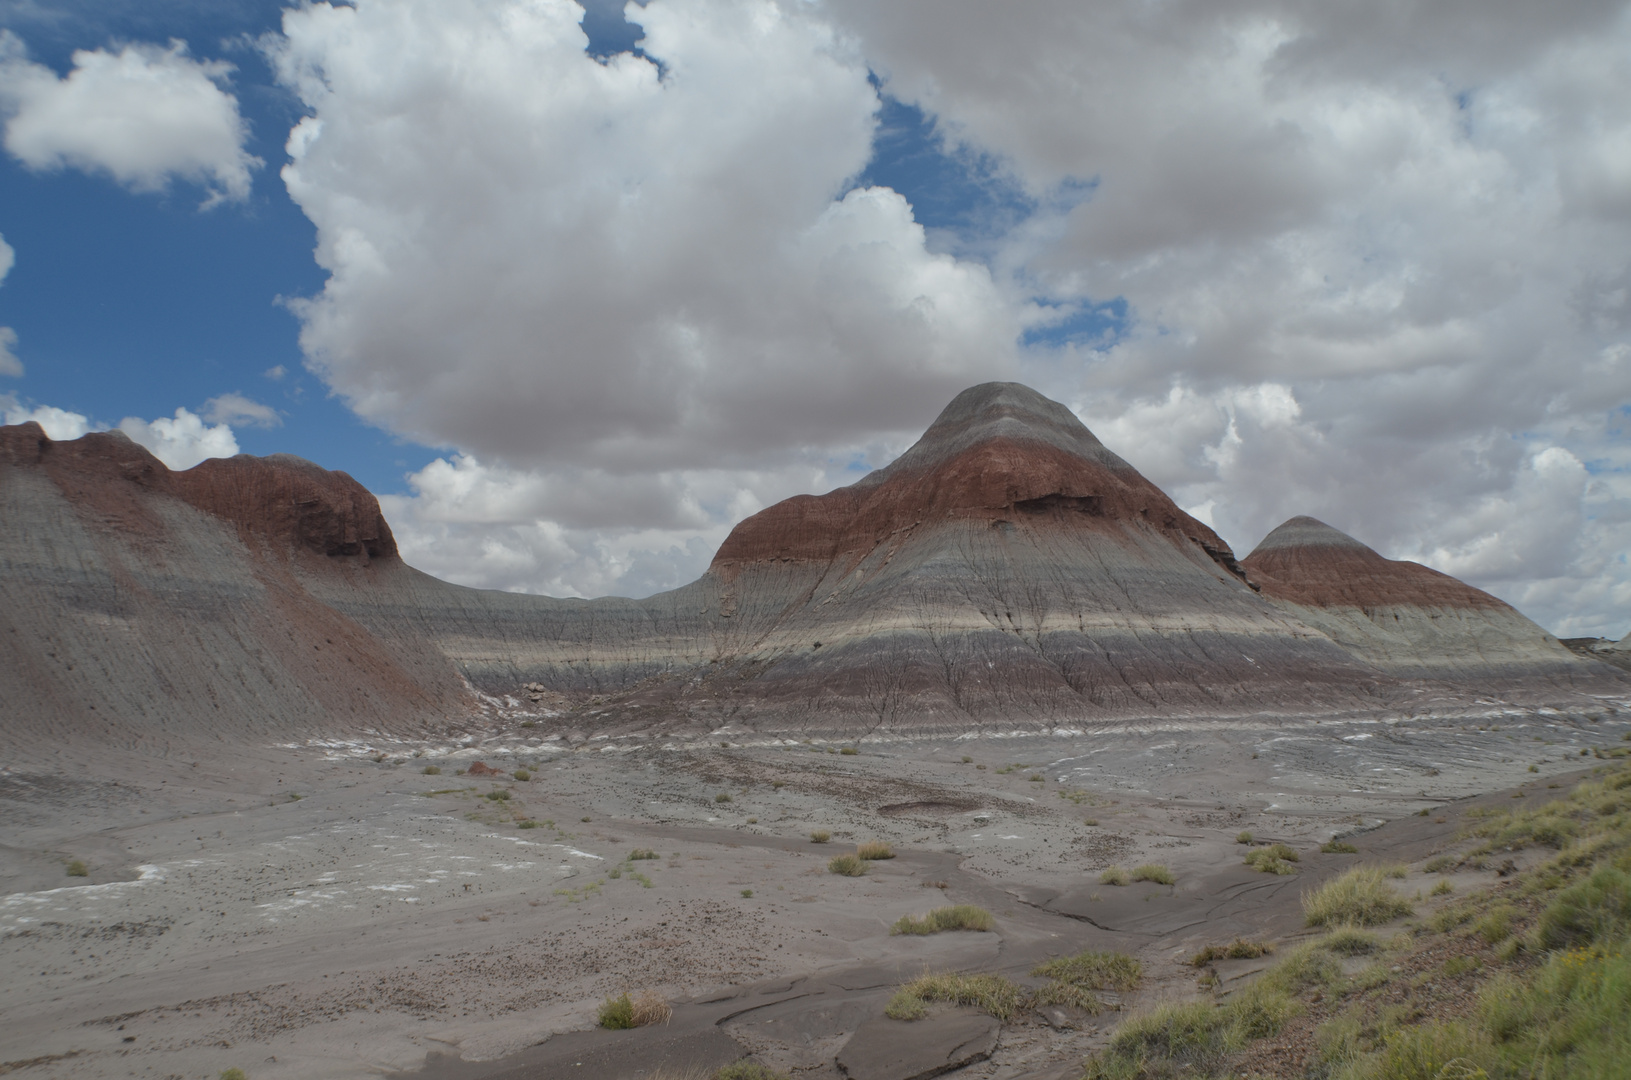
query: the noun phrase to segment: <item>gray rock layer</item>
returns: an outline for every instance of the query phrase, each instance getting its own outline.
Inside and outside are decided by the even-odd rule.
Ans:
[[[465,716],[479,691],[533,701],[605,730],[715,730],[724,724],[786,734],[883,731],[943,734],[1124,719],[1255,714],[1360,714],[1416,706],[1422,677],[1437,679],[1435,701],[1474,701],[1499,679],[1506,694],[1582,708],[1631,686],[1619,672],[1568,651],[1505,604],[1425,568],[1406,569],[1306,518],[1238,566],[1225,543],[1097,441],[1065,408],[1013,383],[967,390],[903,458],[847,489],[789,500],[741,523],[698,582],[644,599],[560,599],[459,588],[404,565],[374,500],[349,478],[292,458],[218,460],[175,474],[125,438],[107,434],[53,444],[35,424],[0,429],[0,718],[9,737],[177,752],[194,738],[274,740],[370,730],[408,730]]]

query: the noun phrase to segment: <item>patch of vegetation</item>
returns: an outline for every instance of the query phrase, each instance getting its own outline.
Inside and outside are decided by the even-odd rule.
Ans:
[[[858,755],[858,750],[853,747],[846,746],[840,749],[839,753],[844,756],[854,756]]]
[[[885,1008],[885,1015],[892,1019],[903,1021],[912,1021],[924,1018],[928,1012],[926,1004],[921,998],[905,990],[898,990],[890,999]]]
[[[1480,814],[1474,831],[1499,844],[1557,846],[1554,856],[1433,914],[1427,923],[1384,944],[1368,931],[1336,922],[1338,912],[1369,914],[1383,922],[1407,907],[1389,883],[1391,871],[1373,867],[1350,873],[1304,899],[1310,921],[1335,927],[1327,936],[1298,949],[1226,1000],[1163,1006],[1128,1020],[1087,1067],[1087,1077],[1206,1075],[1290,1075],[1346,1080],[1554,1080],[1631,1076],[1631,881],[1631,813],[1616,795],[1631,788],[1631,768],[1617,765],[1548,807]],[[1389,955],[1349,977],[1342,976],[1337,957],[1386,950]],[[1283,1020],[1300,1007],[1315,1015],[1288,1031]],[[1253,1043],[1277,1034],[1276,1045],[1258,1050]]]
[[[626,992],[615,998],[606,998],[599,1010],[599,1026],[613,1030],[624,1030],[666,1022],[671,1018],[672,1010],[663,1000],[648,989],[633,998]]]
[[[742,1060],[723,1067],[713,1073],[712,1080],[790,1080],[787,1074],[779,1073],[760,1063],[747,1059]]]
[[[972,763],[974,759],[970,756],[964,755],[961,759],[962,763],[967,764]]]
[[[1429,892],[1429,896],[1442,896],[1454,893],[1454,885],[1448,880],[1440,880]]]
[[[1124,868],[1117,866],[1110,866],[1102,872],[1099,879],[1101,884],[1119,886],[1127,885],[1130,881],[1130,876]]]
[[[1282,843],[1276,843],[1271,845],[1253,849],[1247,853],[1244,859],[1245,864],[1261,872],[1285,876],[1295,873],[1295,868],[1290,864],[1300,861],[1297,851]]]
[[[514,779],[518,781],[525,782],[530,781],[531,777],[530,771],[526,769],[517,769],[512,774]]]
[[[1452,856],[1446,855],[1441,855],[1428,860],[1423,868],[1426,873],[1443,873],[1453,871],[1458,864],[1459,860]]]
[[[1165,864],[1141,864],[1132,871],[1131,880],[1135,882],[1146,881],[1164,885],[1174,885],[1175,877]]]
[[[740,896],[743,898],[752,898],[754,891],[750,888],[745,888],[740,891]]]
[[[66,875],[74,877],[86,877],[90,874],[86,863],[80,860],[72,860],[66,864]]]
[[[729,793],[721,792],[714,797],[714,801],[718,804],[732,803],[733,799]]]
[[[831,838],[830,832],[826,830],[815,830],[810,833],[810,842],[817,844],[824,844],[829,842]]]
[[[967,904],[946,906],[933,909],[921,917],[910,915],[903,916],[891,927],[891,935],[924,935],[952,931],[991,931],[994,927],[994,919],[990,912],[982,908]]]
[[[1136,989],[1142,977],[1142,964],[1136,959],[1120,952],[1087,950],[1073,956],[1057,958],[1044,963],[1031,970],[1031,976],[1050,979],[1092,989],[1126,992]]]
[[[1309,926],[1335,926],[1345,924],[1364,926],[1378,925],[1412,913],[1412,906],[1387,883],[1391,871],[1377,867],[1356,867],[1304,896],[1302,901],[1306,921]]]
[[[508,790],[499,789],[485,794],[484,798],[496,802],[507,801],[511,799],[511,794]]]
[[[1026,1004],[1026,996],[1021,988],[1005,977],[987,973],[969,974],[946,972],[925,974],[905,984],[890,1002],[890,1006],[900,1006],[896,1011],[911,1011],[910,998],[920,1003],[936,1001],[979,1008],[999,1020],[1006,1021],[1017,1015]]]
[[[1248,831],[1243,831],[1237,834],[1236,841],[1237,844],[1250,845],[1253,841],[1253,834]]]
[[[230,1067],[219,1072],[219,1080],[247,1080],[247,1075],[241,1068],[235,1067]]]
[[[1267,942],[1255,942],[1238,938],[1225,945],[1207,945],[1192,957],[1189,962],[1193,967],[1201,967],[1215,960],[1222,959],[1253,959],[1274,953],[1274,945]]]
[[[1322,844],[1319,850],[1326,854],[1358,854],[1358,849],[1355,845],[1342,841],[1337,840],[1333,838]]]
[[[632,851],[627,858],[630,861],[656,860],[660,859],[660,855],[652,849],[637,848]]]
[[[881,841],[869,841],[858,845],[856,855],[862,860],[887,860],[895,858],[895,854],[890,843]]]
[[[836,856],[829,860],[827,868],[829,873],[842,876],[855,877],[864,875],[867,871],[867,862],[852,853]]]
[[[533,829],[541,827],[541,823],[535,820],[528,819],[518,822],[517,827],[521,829]]]
[[[440,775],[442,771],[437,765],[427,765],[421,770],[423,775],[431,776]]]

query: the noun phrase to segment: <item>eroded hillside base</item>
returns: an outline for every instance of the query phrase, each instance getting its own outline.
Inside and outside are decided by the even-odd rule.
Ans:
[[[236,1066],[258,1080],[424,1070],[430,1077],[644,1075],[658,1062],[708,1064],[743,1051],[804,1078],[864,1073],[885,1003],[897,985],[929,968],[996,971],[1027,985],[1038,962],[1088,948],[1121,950],[1144,961],[1144,984],[1114,1005],[1196,994],[1196,971],[1175,961],[1234,936],[1288,940],[1301,932],[1300,893],[1364,859],[1410,863],[1407,894],[1427,886],[1421,863],[1451,846],[1467,808],[1520,791],[1535,799],[1625,743],[1624,713],[1605,709],[1596,719],[1528,711],[1398,722],[1220,720],[935,740],[774,741],[723,730],[692,738],[594,736],[495,711],[440,740],[368,739],[251,748],[201,742],[163,759],[116,752],[42,764],[15,757],[0,778],[0,967],[0,1065],[22,1077],[212,1076]],[[1119,1015],[1028,1010],[980,1044],[978,1016],[940,1018],[986,1048],[960,1077],[1074,1076]],[[631,1032],[586,1032],[605,996],[645,988],[676,1004],[670,1025]],[[891,937],[892,922],[942,904],[974,904],[995,914],[995,932]],[[827,859],[870,839],[890,840],[898,855],[854,879],[826,873]],[[1240,832],[1299,851],[1294,875],[1261,874],[1243,865]],[[1100,885],[1102,870],[1165,863],[1176,884]],[[1342,834],[1357,854],[1321,854],[1319,844]],[[1496,870],[1459,875],[1463,892]],[[500,775],[459,775],[479,760]],[[1225,979],[1252,971],[1252,961],[1233,961]],[[85,862],[86,877],[66,876],[70,860]]]

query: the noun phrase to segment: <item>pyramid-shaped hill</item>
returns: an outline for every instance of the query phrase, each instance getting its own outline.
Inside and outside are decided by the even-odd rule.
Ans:
[[[1065,407],[1015,383],[990,383],[963,392],[901,458],[844,489],[786,500],[738,524],[701,580],[642,600],[559,601],[457,589],[421,576],[385,581],[377,564],[372,588],[324,591],[337,608],[382,632],[414,621],[428,626],[471,684],[493,694],[527,684],[570,697],[599,696],[603,706],[708,723],[721,716],[768,731],[858,727],[947,732],[987,725],[1055,724],[1123,717],[1374,710],[1381,676],[1260,596],[1244,579],[1226,543],[1103,445]]]
[[[1268,534],[1242,565],[1264,594],[1299,619],[1322,630],[1351,654],[1382,670],[1398,675],[1521,679],[1545,674],[1584,675],[1591,669],[1556,639],[1502,600],[1422,564],[1386,558],[1354,538],[1314,518],[1300,515],[1285,522]]]

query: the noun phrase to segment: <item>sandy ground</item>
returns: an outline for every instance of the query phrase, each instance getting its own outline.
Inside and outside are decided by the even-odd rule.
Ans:
[[[1530,711],[1391,723],[1185,723],[924,742],[866,741],[853,756],[821,742],[761,744],[738,732],[691,744],[522,728],[513,716],[447,740],[200,748],[193,760],[93,760],[47,775],[14,754],[0,777],[0,1073],[30,1078],[213,1077],[235,1065],[255,1080],[408,1074],[439,1078],[647,1075],[654,1067],[725,1061],[746,1050],[801,1077],[835,1077],[843,1048],[877,1025],[892,987],[926,968],[992,969],[1022,980],[1039,960],[1089,947],[1130,950],[1144,960],[1149,978],[1126,1004],[1198,993],[1194,971],[1175,962],[1208,941],[1299,933],[1299,892],[1363,858],[1414,862],[1406,890],[1421,887],[1420,861],[1450,846],[1468,797],[1523,783],[1533,799],[1591,762],[1580,751],[1622,745],[1624,711],[1594,721]],[[1052,1012],[1006,1024],[966,1077],[1071,1076],[1117,1018]],[[670,1026],[630,1033],[588,1032],[603,997],[644,987],[677,1003]],[[998,916],[996,933],[890,937],[893,920],[946,902],[980,904]],[[1281,878],[1244,869],[1235,836],[1244,829],[1305,852],[1298,875]],[[825,873],[827,858],[867,839],[891,840],[900,856],[855,879]],[[1100,886],[1101,869],[1165,862],[1177,885]],[[457,775],[477,759],[506,772],[529,766],[531,780]],[[1318,855],[1319,842],[1349,833],[1361,856]],[[88,877],[65,876],[73,859],[88,864]],[[828,845],[808,841],[813,828],[832,832]],[[972,1030],[980,1017],[947,1018]]]

